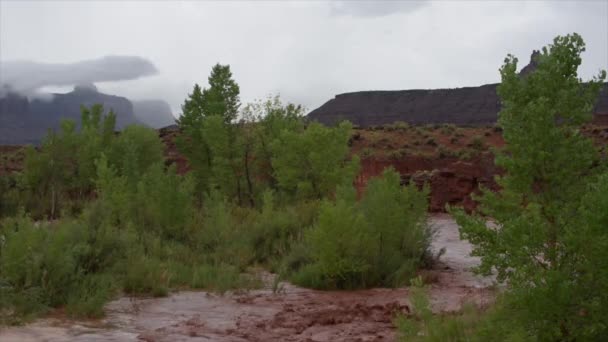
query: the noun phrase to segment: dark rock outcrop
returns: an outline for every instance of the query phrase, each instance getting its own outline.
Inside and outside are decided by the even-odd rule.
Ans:
[[[538,65],[538,58],[540,55],[540,51],[536,50],[534,50],[531,56],[529,64],[524,67],[519,73],[520,76],[524,76],[530,74],[531,72],[535,71]]]
[[[500,100],[496,92],[497,84],[489,84],[481,86],[451,89],[378,91],[365,91],[341,94],[308,114],[309,119],[328,125],[333,125],[345,119],[360,127],[366,127],[389,124],[399,121],[407,122],[411,124],[440,124],[447,123],[459,125],[490,125],[496,122],[501,107]],[[595,110],[595,123],[608,123],[608,84],[600,94]],[[536,68],[539,51],[534,51],[531,57],[531,62],[521,70],[520,74],[525,75],[531,72]]]
[[[96,104],[103,104],[106,113],[112,110],[116,115],[116,129],[121,129],[130,124],[141,123],[134,115],[132,102],[123,97],[109,95],[98,92],[94,85],[90,84],[76,86],[73,91],[65,94],[54,94],[48,99],[30,99],[15,93],[6,93],[0,99],[0,144],[13,145],[18,144],[39,143],[49,129],[58,129],[62,119],[69,119],[79,122],[81,115],[81,105],[90,106]]]
[[[332,125],[347,119],[355,125],[362,127],[389,124],[399,121],[403,121],[413,124],[450,123],[461,125],[483,125],[495,123],[500,104],[496,92],[496,83],[479,87],[448,89],[421,90],[383,91],[369,91],[341,94],[308,114],[308,118],[328,125]]]

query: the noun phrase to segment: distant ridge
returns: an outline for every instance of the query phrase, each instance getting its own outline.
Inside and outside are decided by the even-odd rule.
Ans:
[[[460,125],[490,125],[496,122],[501,107],[499,98],[496,92],[497,84],[488,84],[477,87],[470,87],[450,89],[379,91],[363,91],[340,94],[308,114],[308,119],[328,125],[333,125],[343,120],[347,120],[358,126],[363,127],[391,124],[397,121],[401,121],[413,124],[441,124],[446,123]],[[596,104],[594,122],[600,124],[608,124],[608,83],[603,89]],[[524,75],[533,71],[536,66],[535,58],[539,51],[533,51],[530,64],[523,68],[520,74]]]
[[[96,104],[103,104],[105,113],[112,109],[116,115],[116,129],[120,130],[131,124],[143,124],[154,128],[158,128],[174,124],[175,120],[167,103],[159,100],[131,101],[124,97],[100,93],[93,84],[80,84],[75,86],[73,91],[63,94],[52,94],[42,99],[28,99],[27,97],[9,90],[0,95],[0,145],[38,144],[47,133],[49,129],[55,130],[59,129],[61,120],[70,118],[79,124],[81,116],[81,105],[88,106]]]

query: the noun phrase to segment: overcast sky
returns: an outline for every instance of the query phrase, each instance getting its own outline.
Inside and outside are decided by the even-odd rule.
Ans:
[[[563,1],[457,1],[419,2],[305,1],[301,2],[259,1],[221,2],[185,1],[122,2],[114,1],[40,1],[34,2],[0,0],[0,61],[25,60],[46,63],[69,63],[97,59],[109,55],[144,57],[159,70],[155,75],[129,81],[97,83],[100,91],[136,99],[158,98],[168,101],[175,113],[196,81],[205,87],[210,69],[214,63],[230,64],[234,77],[241,87],[241,98],[243,103],[279,92],[284,100],[303,104],[312,110],[339,93],[363,90],[383,90],[425,88],[451,88],[499,82],[498,69],[507,53],[518,55],[522,67],[528,62],[531,51],[549,43],[557,34],[580,33],[588,45],[580,75],[586,79],[608,67],[608,0],[567,2]]]

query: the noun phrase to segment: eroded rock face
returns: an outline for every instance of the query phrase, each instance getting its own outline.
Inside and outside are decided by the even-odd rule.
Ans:
[[[176,145],[175,139],[180,135],[180,131],[177,125],[171,125],[158,130],[159,134],[159,137],[163,143],[165,148],[164,153],[165,159],[165,163],[167,166],[174,165],[178,174],[183,174],[187,173],[190,169],[188,162],[185,156],[180,153]]]
[[[392,167],[401,174],[402,184],[414,183],[420,187],[427,183],[430,187],[429,210],[433,212],[444,212],[447,204],[464,207],[468,212],[474,210],[477,204],[471,196],[479,193],[480,186],[494,190],[498,190],[498,186],[493,178],[502,171],[494,165],[492,153],[485,153],[469,161],[463,161],[456,158],[432,159],[414,156],[403,158],[399,160],[377,160],[370,158],[361,161],[361,172],[354,183],[361,194],[364,190],[366,185],[370,178],[380,175],[385,168]]]

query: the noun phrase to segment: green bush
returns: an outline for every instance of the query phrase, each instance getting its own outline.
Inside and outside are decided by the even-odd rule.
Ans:
[[[385,171],[381,177],[370,181],[362,200],[357,204],[355,191],[350,187],[341,187],[336,195],[336,202],[326,201],[321,205],[318,221],[307,233],[305,243],[310,253],[299,258],[313,260],[293,274],[292,280],[300,285],[318,288],[358,288],[378,285],[395,286],[402,284],[409,279],[426,258],[430,241],[430,231],[426,225],[427,191],[420,192],[414,185],[401,188],[399,174],[391,169]]]
[[[48,308],[66,305],[79,289],[79,285],[83,283],[85,275],[89,272],[87,255],[91,253],[91,247],[88,243],[89,232],[76,222],[64,222],[49,224],[35,224],[27,217],[5,220],[0,235],[4,241],[0,249],[0,283],[5,284],[2,288],[3,296],[6,300],[4,308],[16,316],[26,316],[42,312]]]
[[[348,160],[349,149],[348,144],[352,128],[352,124],[344,122],[335,128],[329,128],[317,123],[310,124],[304,132],[283,131],[279,137],[272,143],[273,158],[272,163],[279,189],[283,192],[299,199],[320,199],[331,194],[337,185],[351,183],[358,171],[359,161],[355,155],[352,160]]]
[[[441,133],[445,135],[449,135],[453,134],[456,130],[457,129],[455,125],[453,124],[443,124],[441,129]]]
[[[99,318],[103,316],[103,307],[108,300],[112,298],[113,295],[117,290],[114,277],[108,274],[93,274],[84,277],[74,286],[74,290],[69,295],[66,304],[66,311],[70,316],[79,317]]]
[[[477,135],[472,138],[472,140],[470,146],[474,149],[478,151],[485,149],[485,144],[482,137],[478,135]]]

